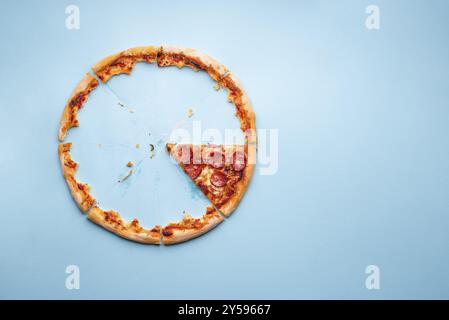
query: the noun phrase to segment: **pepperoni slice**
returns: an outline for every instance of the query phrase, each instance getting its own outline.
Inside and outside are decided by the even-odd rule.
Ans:
[[[192,153],[191,149],[189,145],[178,145],[177,148],[177,157],[180,162],[186,165],[191,163],[192,157]]]
[[[215,151],[214,153],[213,151],[212,161],[211,165],[215,168],[222,168],[224,165],[224,157],[222,152],[220,151]]]
[[[184,169],[189,176],[193,179],[197,178],[201,173],[202,171],[202,166],[200,165],[186,165],[184,168]]]
[[[204,150],[203,155],[203,163],[213,166],[215,168],[222,168],[224,165],[224,157],[222,151],[217,147],[213,147],[212,149],[208,149]]]
[[[214,171],[210,178],[211,183],[216,187],[223,187],[226,183],[228,179],[224,173],[220,171]]]
[[[244,154],[243,152],[235,152],[233,156],[233,167],[235,171],[241,171],[246,167],[246,163],[245,159]]]

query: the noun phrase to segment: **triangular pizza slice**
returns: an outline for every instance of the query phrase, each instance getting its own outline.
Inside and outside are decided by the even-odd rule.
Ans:
[[[199,145],[185,144],[167,144],[167,149],[175,161],[181,166],[184,171],[194,182],[217,209],[226,216],[229,216],[237,206],[244,194],[247,188],[253,172],[254,167],[255,145],[209,145],[203,144]]]

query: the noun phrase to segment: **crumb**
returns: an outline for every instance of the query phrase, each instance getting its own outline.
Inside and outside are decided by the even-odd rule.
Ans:
[[[118,102],[118,105],[121,107],[125,107],[125,106],[122,102]]]
[[[120,183],[123,182],[126,180],[132,175],[133,171],[134,170],[130,170],[127,175],[117,181]]]
[[[155,149],[154,145],[152,144],[150,144],[150,159],[153,159],[155,155],[154,151]]]
[[[135,165],[131,162],[128,162],[127,164],[127,168],[128,166],[129,168],[134,166]]]
[[[219,91],[221,87],[221,86],[218,82],[216,85],[215,84],[213,88],[217,91]]]
[[[189,119],[190,118],[194,115],[194,110],[191,108],[189,108],[187,114]]]
[[[137,150],[138,149],[140,148],[140,144],[136,144],[135,146]]]

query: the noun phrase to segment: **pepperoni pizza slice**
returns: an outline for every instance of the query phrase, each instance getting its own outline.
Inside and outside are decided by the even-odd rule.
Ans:
[[[235,209],[246,191],[254,169],[254,163],[255,145],[202,145],[180,144],[167,144],[167,149],[175,161],[181,166],[184,171],[194,182],[217,209],[226,216],[229,216]]]

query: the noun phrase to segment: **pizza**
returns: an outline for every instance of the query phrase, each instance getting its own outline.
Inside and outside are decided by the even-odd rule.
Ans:
[[[167,144],[167,150],[184,171],[218,210],[226,216],[229,216],[235,209],[245,192],[253,172],[254,167],[254,163],[249,160],[248,150],[252,149],[246,145],[209,145]]]
[[[108,82],[111,77],[121,74],[130,74],[138,62],[155,63],[159,68],[174,66],[179,68],[188,67],[196,71],[205,71],[216,83],[216,87],[226,89],[228,96],[228,101],[235,106],[235,112],[245,137],[245,143],[241,145],[199,145],[166,143],[168,154],[173,158],[211,203],[201,217],[195,218],[186,213],[180,221],[174,221],[164,226],[157,225],[148,229],[142,227],[137,219],[125,221],[117,211],[101,209],[90,191],[89,185],[79,181],[75,177],[78,165],[70,156],[72,143],[60,143],[58,150],[63,174],[73,198],[82,211],[86,213],[88,219],[119,236],[133,241],[148,244],[176,244],[199,236],[214,228],[234,211],[245,193],[254,170],[257,138],[254,112],[249,98],[238,80],[226,67],[212,57],[189,48],[166,45],[131,48],[106,57],[92,66],[93,73],[87,73],[72,92],[64,109],[60,122],[58,137],[61,142],[65,140],[70,128],[80,126],[76,114],[85,104],[90,93],[102,83]]]

